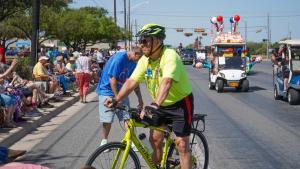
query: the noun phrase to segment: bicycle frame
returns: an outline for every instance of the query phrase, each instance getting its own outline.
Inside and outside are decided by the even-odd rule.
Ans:
[[[157,169],[157,167],[153,162],[151,156],[152,156],[144,147],[136,136],[134,131],[135,127],[145,127],[145,124],[139,123],[132,119],[130,119],[128,123],[128,128],[121,142],[121,143],[126,144],[126,146],[123,157],[121,162],[120,169],[123,169],[129,153],[131,146],[131,142],[133,142],[147,164],[150,169]],[[169,146],[174,143],[174,139],[170,138],[169,134],[166,138],[165,145],[164,144],[162,159],[160,163],[161,169],[164,169],[166,164],[168,149]],[[146,127],[152,129],[166,133],[168,133],[167,130],[157,127],[152,126],[148,126]],[[117,160],[120,156],[122,150],[118,150],[116,155],[114,161],[112,168],[115,168]]]

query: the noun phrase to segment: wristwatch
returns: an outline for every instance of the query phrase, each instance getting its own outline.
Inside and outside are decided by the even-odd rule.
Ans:
[[[118,103],[118,101],[114,98],[112,98],[112,107],[116,107]]]
[[[155,106],[158,110],[159,106],[157,103],[153,102],[149,105]]]

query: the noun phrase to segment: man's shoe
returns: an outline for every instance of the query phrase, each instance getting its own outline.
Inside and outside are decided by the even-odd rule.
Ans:
[[[108,140],[106,139],[102,139],[100,146],[100,147],[108,143]],[[109,152],[109,150],[105,150],[104,152],[107,153],[105,152]]]
[[[12,161],[19,157],[24,155],[27,151],[25,150],[15,150],[9,149],[8,152],[8,157],[9,161]]]
[[[106,139],[102,139],[100,146],[102,146],[106,144],[107,144],[108,140]]]

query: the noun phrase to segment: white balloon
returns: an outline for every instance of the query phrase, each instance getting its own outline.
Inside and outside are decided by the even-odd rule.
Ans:
[[[217,18],[216,17],[212,17],[211,20],[212,23],[217,23]]]

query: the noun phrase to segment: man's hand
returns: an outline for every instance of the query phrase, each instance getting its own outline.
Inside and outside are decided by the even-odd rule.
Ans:
[[[113,98],[106,98],[106,100],[104,102],[104,106],[108,107],[109,108],[118,107],[122,107],[123,105],[124,104],[120,101],[117,101]]]
[[[149,116],[147,117],[152,118],[152,114],[153,114],[152,110],[156,110],[159,109],[159,106],[155,103],[154,102],[146,106],[145,107],[141,112],[140,114],[140,118],[143,119],[144,117],[145,116]]]
[[[15,67],[17,64],[17,59],[13,59],[12,64],[11,62],[11,66]]]
[[[109,107],[107,108],[112,108],[113,106],[113,102],[112,98],[106,98],[106,100],[104,102],[104,106]]]

